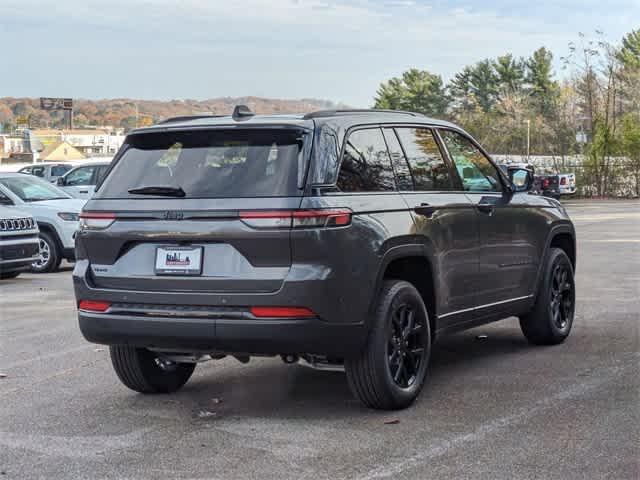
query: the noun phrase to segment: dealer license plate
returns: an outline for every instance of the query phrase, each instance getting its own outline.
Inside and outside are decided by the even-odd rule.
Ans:
[[[201,275],[202,269],[203,247],[183,247],[178,246],[174,247],[158,247],[156,251],[155,270],[156,274],[161,275]]]

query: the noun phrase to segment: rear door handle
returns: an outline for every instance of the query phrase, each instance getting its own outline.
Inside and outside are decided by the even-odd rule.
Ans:
[[[423,203],[419,206],[414,207],[415,214],[416,213],[427,217],[431,217],[435,212],[438,208],[427,203]]]
[[[482,204],[477,204],[477,209],[481,212],[485,213],[490,214],[492,213],[494,209],[494,205],[490,204],[484,204],[480,203]]]

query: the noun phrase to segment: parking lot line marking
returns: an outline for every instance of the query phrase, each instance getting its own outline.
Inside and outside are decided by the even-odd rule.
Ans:
[[[416,453],[408,458],[376,468],[365,474],[356,478],[360,480],[367,480],[382,479],[397,476],[410,469],[427,466],[433,458],[439,457],[470,443],[478,443],[487,437],[513,425],[522,423],[548,409],[557,407],[558,402],[582,396],[615,380],[627,370],[630,366],[608,367],[606,373],[602,372],[599,377],[589,382],[583,382],[570,387],[536,402],[530,407],[524,407],[512,414],[503,416],[482,424],[472,431],[446,439],[439,440],[439,444]],[[633,357],[633,362],[637,362],[640,354],[635,353]]]
[[[633,218],[640,218],[640,212],[634,212],[630,213],[606,213],[591,215],[569,215],[572,220],[580,220],[584,221],[595,220],[615,220]]]
[[[589,239],[587,240],[580,240],[581,243],[640,243],[640,239]]]

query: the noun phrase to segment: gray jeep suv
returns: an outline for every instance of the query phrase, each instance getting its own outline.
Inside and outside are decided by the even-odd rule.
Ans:
[[[410,113],[389,111],[322,111],[304,115],[258,116],[240,105],[232,116],[180,117],[130,133],[94,196],[85,204],[76,241],[76,264],[73,275],[80,327],[88,341],[109,345],[114,369],[125,386],[142,393],[175,392],[189,379],[197,362],[231,355],[244,362],[254,355],[281,355],[286,363],[302,362],[320,368],[345,370],[352,392],[367,406],[384,409],[405,408],[416,398],[425,381],[432,343],[439,335],[518,315],[524,336],[534,344],[559,344],[569,335],[574,315],[575,229],[560,202],[527,193],[533,179],[527,170],[512,169],[505,175],[470,136],[453,124]]]

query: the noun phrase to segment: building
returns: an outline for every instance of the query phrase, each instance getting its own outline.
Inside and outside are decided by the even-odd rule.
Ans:
[[[8,157],[11,153],[25,153],[25,145],[23,136],[4,135],[0,135],[0,158],[4,157]]]
[[[55,161],[68,161],[81,160],[86,158],[81,151],[65,141],[49,144],[42,152],[37,153],[38,161],[42,162]]]
[[[103,156],[107,156],[114,155],[123,143],[125,137],[121,132],[104,129],[82,129],[66,130],[44,129],[32,130],[32,134],[39,139],[45,149],[52,144],[56,144],[60,142],[66,142],[79,151],[86,157]]]

